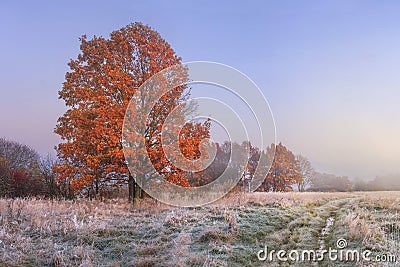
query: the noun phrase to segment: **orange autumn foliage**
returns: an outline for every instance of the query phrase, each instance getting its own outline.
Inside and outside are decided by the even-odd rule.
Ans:
[[[279,142],[278,146],[273,144],[267,148],[267,151],[272,151],[275,147],[275,153],[267,153],[267,155],[274,156],[271,167],[263,183],[258,190],[261,191],[291,191],[293,185],[299,182],[302,178],[299,166],[295,156],[292,152]]]
[[[58,155],[62,162],[53,169],[59,174],[59,179],[68,182],[75,191],[90,186],[95,188],[97,193],[99,187],[111,180],[125,183],[128,179],[128,171],[122,145],[122,130],[125,112],[132,97],[141,85],[152,76],[165,68],[181,63],[181,60],[170,46],[156,31],[140,23],[133,23],[111,33],[109,39],[95,36],[90,40],[85,36],[81,37],[80,53],[76,59],[69,62],[70,71],[66,73],[65,80],[63,87],[59,92],[59,98],[63,100],[68,108],[65,114],[59,118],[55,131],[62,138],[62,143],[57,146]],[[182,86],[173,89],[169,94],[164,95],[154,108],[146,124],[146,149],[157,170],[165,175],[169,181],[188,187],[187,179],[182,175],[182,171],[170,165],[163,152],[160,140],[162,124],[170,111],[188,98],[187,87]],[[188,157],[196,156],[201,139],[208,136],[209,124],[189,124],[183,135],[181,148]],[[193,130],[198,134],[193,136]],[[139,158],[139,154],[132,157]]]

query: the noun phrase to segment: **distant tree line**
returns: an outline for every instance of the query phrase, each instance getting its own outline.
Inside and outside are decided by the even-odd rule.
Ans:
[[[352,191],[352,184],[350,180],[347,176],[337,176],[332,174],[328,174],[324,173],[315,172],[312,174],[310,186],[308,190],[310,191],[329,192],[347,192]]]
[[[67,187],[63,184],[57,181],[54,173],[52,169],[56,161],[50,155],[42,159],[35,150],[27,146],[14,141],[10,141],[0,137],[0,197],[26,197],[30,196],[51,197],[72,197],[68,192]]]
[[[275,157],[273,158],[271,169],[262,169],[267,175],[258,190],[267,192],[272,191],[289,191],[293,190],[293,185],[301,184],[303,179],[299,163],[294,154],[281,143],[277,145],[271,144],[265,152],[248,142],[239,143],[226,141],[221,144],[215,143],[217,149],[215,158],[208,168],[201,172],[197,173],[190,173],[188,179],[191,186],[201,186],[209,183],[217,179],[224,172],[235,180],[240,180],[238,187],[244,190],[248,189],[247,183],[251,183],[253,179],[257,167],[266,168],[269,166],[259,166],[259,160],[262,152]],[[247,162],[240,162],[243,157],[248,159]],[[231,151],[238,152],[231,156]],[[245,155],[246,151],[249,151],[249,155]]]
[[[371,180],[369,180],[355,179],[353,187],[354,192],[355,191],[399,191],[400,189],[400,175],[387,175],[385,176],[378,176]]]
[[[267,148],[267,153],[275,148],[274,157],[271,167],[267,173],[263,183],[257,190],[265,192],[273,192],[298,191],[302,192],[307,191],[342,192],[352,191],[354,186],[347,176],[336,176],[332,174],[320,173],[314,170],[309,160],[305,157],[301,155],[296,155],[281,143],[275,145],[273,144]],[[241,147],[241,149],[235,151],[245,151],[245,146],[250,146],[247,165],[240,166],[233,156],[230,166],[226,171],[236,179],[241,178],[238,187],[246,191],[247,189],[246,183],[251,182],[256,167],[258,166],[261,150],[250,143],[245,142],[240,145],[236,143],[225,142],[222,144],[216,144],[217,150],[216,157],[213,162],[201,175],[191,174],[192,179],[189,180],[193,186],[203,185],[213,181],[219,177],[226,170],[230,158],[231,146]]]

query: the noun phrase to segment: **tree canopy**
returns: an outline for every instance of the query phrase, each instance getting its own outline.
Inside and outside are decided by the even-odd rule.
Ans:
[[[158,33],[147,26],[140,23],[133,23],[111,33],[109,39],[95,36],[90,40],[85,36],[81,37],[80,53],[77,58],[69,62],[70,71],[66,73],[66,79],[59,93],[59,98],[64,100],[68,109],[64,115],[59,118],[55,131],[62,138],[62,143],[58,145],[57,150],[61,162],[55,168],[60,180],[65,180],[75,190],[80,190],[84,188],[93,188],[97,194],[103,185],[110,183],[124,183],[130,178],[124,155],[121,135],[124,117],[128,104],[141,85],[148,79],[160,71],[171,66],[181,63],[181,58],[177,56],[172,48]],[[165,158],[160,140],[161,127],[168,114],[180,103],[186,100],[188,96],[188,91],[186,87],[180,86],[163,96],[153,109],[145,124],[146,149],[155,165],[160,172],[165,172],[173,170]],[[185,128],[188,138],[193,134],[189,133],[195,131],[208,135],[209,124],[193,124]],[[187,180],[184,176],[170,175],[170,181],[187,187]],[[181,144],[195,150],[199,149],[192,141]]]
[[[288,191],[292,190],[292,185],[299,183],[302,177],[298,162],[296,159],[294,154],[281,143],[277,145],[273,144],[267,150],[272,150],[275,145],[275,152],[273,162],[271,168],[268,173],[263,183],[258,190],[263,191]]]

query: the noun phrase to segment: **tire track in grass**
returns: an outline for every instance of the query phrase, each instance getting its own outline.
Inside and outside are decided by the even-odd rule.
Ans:
[[[299,263],[293,262],[278,262],[277,260],[264,262],[258,260],[256,253],[266,245],[269,249],[277,251],[282,249],[286,251],[318,248],[318,238],[320,230],[331,213],[332,208],[332,204],[329,202],[324,204],[317,204],[311,207],[303,206],[286,207],[278,206],[273,207],[263,206],[259,206],[255,208],[249,207],[240,213],[239,228],[239,235],[234,239],[233,248],[233,252],[230,258],[230,266],[311,266],[310,263],[304,262]]]
[[[335,200],[330,202],[330,207],[328,207],[329,215],[326,219],[325,226],[321,230],[319,237],[319,242],[318,256],[324,250],[330,250],[328,248],[337,249],[336,244],[338,239],[344,238],[341,236],[335,235],[335,231],[337,226],[337,223],[342,215],[342,213],[349,209],[351,207],[351,203],[354,203],[354,198],[345,198],[343,199]],[[353,263],[350,264],[341,262],[334,262],[330,261],[326,253],[323,261],[313,262],[313,266],[352,266],[355,264]]]

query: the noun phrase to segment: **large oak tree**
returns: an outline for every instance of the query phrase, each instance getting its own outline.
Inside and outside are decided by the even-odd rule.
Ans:
[[[126,109],[132,97],[143,83],[153,75],[166,68],[181,63],[181,60],[167,42],[156,31],[140,23],[133,23],[111,33],[109,39],[95,36],[90,40],[85,36],[81,37],[80,53],[76,59],[69,62],[70,71],[66,73],[66,79],[59,93],[59,97],[64,100],[68,109],[64,115],[59,118],[55,131],[62,138],[62,143],[58,145],[57,149],[61,164],[57,165],[55,169],[60,179],[66,181],[75,190],[80,190],[84,188],[92,188],[96,194],[101,191],[101,187],[108,183],[126,183],[129,179],[130,189],[130,198],[135,196],[133,178],[129,173],[124,156],[122,144],[122,128]],[[167,167],[168,163],[163,152],[160,138],[162,126],[169,112],[188,98],[188,90],[184,85],[175,88],[165,95],[161,99],[155,106],[147,119],[145,132],[146,142],[146,148],[152,161],[161,173],[165,174],[170,181],[183,186],[189,186],[187,178],[171,166]],[[197,155],[199,150],[199,143],[203,137],[209,137],[209,123],[201,124],[187,124],[183,131],[183,135],[180,148],[188,157]],[[176,172],[168,176],[167,170]],[[191,136],[197,137],[190,142]],[[203,136],[194,135],[193,131]]]

